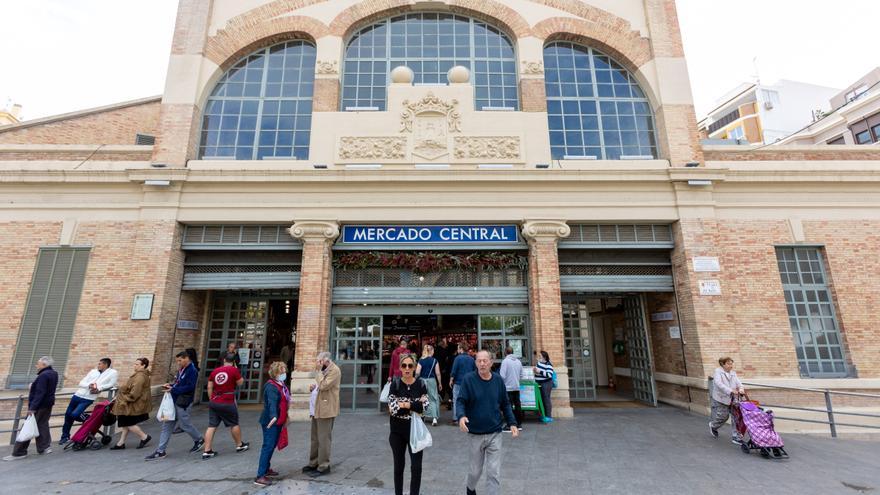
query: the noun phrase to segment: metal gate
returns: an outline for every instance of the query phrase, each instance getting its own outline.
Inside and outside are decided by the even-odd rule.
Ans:
[[[357,409],[375,411],[379,405],[380,387],[383,383],[382,376],[382,347],[383,321],[381,315],[373,315],[361,316],[336,316],[332,317],[331,340],[331,350],[334,361],[341,370],[340,410],[353,410]]]
[[[233,342],[237,343],[241,360],[240,368],[244,382],[239,389],[239,403],[256,403],[260,401],[266,352],[266,341],[269,295],[254,291],[253,293],[241,292],[215,292],[213,300],[210,324],[202,367],[207,377],[221,361],[229,343]],[[283,292],[289,297],[293,297],[295,292]]]
[[[585,298],[569,297],[563,299],[562,305],[565,353],[565,364],[569,371],[569,383],[570,399],[574,401],[585,400],[594,400],[596,396],[595,372],[590,323],[590,317]]]
[[[656,386],[653,373],[653,364],[650,339],[647,331],[643,300],[643,296],[637,295],[624,297],[625,332],[630,365],[634,397],[638,400],[656,406]]]

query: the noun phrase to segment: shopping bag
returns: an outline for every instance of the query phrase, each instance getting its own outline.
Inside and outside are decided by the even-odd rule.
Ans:
[[[157,418],[159,422],[174,421],[176,417],[175,406],[174,401],[170,392],[165,392],[157,413]]]
[[[558,388],[558,382],[557,375],[555,371],[553,371],[552,373],[551,371],[552,383],[552,388]]]
[[[419,452],[432,445],[432,437],[420,415],[411,413],[410,442],[410,448],[413,453]]]
[[[23,442],[31,440],[39,436],[39,433],[35,417],[33,414],[29,415],[19,431],[18,435],[16,437],[16,442]]]
[[[390,389],[390,382],[387,382],[383,388],[381,392],[380,397],[379,399],[381,403],[388,403],[389,401]]]

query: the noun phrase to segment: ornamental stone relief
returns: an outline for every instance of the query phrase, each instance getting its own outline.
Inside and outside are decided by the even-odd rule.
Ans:
[[[513,136],[483,137],[476,137],[458,136],[454,138],[454,157],[457,159],[516,159],[520,158],[520,138]]]
[[[413,132],[413,123],[415,118],[424,114],[438,114],[444,116],[449,132],[461,132],[461,115],[456,109],[458,102],[457,98],[446,102],[429,91],[427,95],[420,100],[413,102],[406,100],[403,101],[404,111],[401,113],[400,120],[401,127],[399,132]]]
[[[544,75],[543,61],[524,61],[522,64],[522,73],[525,75]]]
[[[413,147],[412,154],[423,159],[433,160],[449,154],[448,133],[461,132],[461,115],[456,109],[459,100],[454,99],[446,101],[429,92],[426,96],[419,100],[412,102],[408,100],[403,101],[404,110],[401,114],[401,125],[400,132],[408,132],[413,134]]]
[[[339,152],[338,150],[339,158],[344,160],[365,159],[376,159],[399,160],[406,158],[407,137],[393,136],[391,137],[340,137]]]
[[[320,60],[316,62],[316,74],[338,74],[338,61],[334,60],[328,61],[322,61]]]

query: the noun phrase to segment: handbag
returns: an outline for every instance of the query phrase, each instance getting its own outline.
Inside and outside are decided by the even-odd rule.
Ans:
[[[175,405],[182,408],[185,408],[192,404],[194,397],[193,392],[188,394],[184,394],[178,395],[174,402]]]
[[[389,403],[390,387],[391,382],[387,382],[383,388],[381,392],[380,397],[379,399],[381,403]]]
[[[19,431],[16,437],[16,442],[24,442],[29,441],[39,436],[39,432],[36,421],[35,417],[32,413],[31,415],[29,415]]]
[[[428,447],[432,446],[432,437],[424,422],[419,414],[411,413],[410,416],[411,420],[410,431],[410,448],[412,453],[416,453],[421,451]]]

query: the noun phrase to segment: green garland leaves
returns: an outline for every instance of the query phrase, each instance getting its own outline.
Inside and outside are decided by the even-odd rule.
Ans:
[[[334,261],[334,267],[342,269],[387,268],[406,269],[421,274],[454,270],[465,270],[478,271],[514,268],[527,269],[527,257],[516,254],[497,252],[483,252],[464,254],[455,254],[447,252],[388,252],[366,251],[341,254]]]

